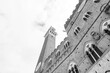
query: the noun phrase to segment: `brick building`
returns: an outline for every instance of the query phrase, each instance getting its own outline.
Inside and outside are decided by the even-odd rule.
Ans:
[[[45,39],[43,47],[37,64],[34,72],[37,73],[109,73],[110,71],[110,0],[80,0],[76,7],[76,8],[73,12],[73,13],[70,17],[66,22],[64,26],[68,36],[56,47],[58,48],[55,48],[55,40],[57,33],[56,33],[54,28],[52,27],[48,30],[45,36]]]

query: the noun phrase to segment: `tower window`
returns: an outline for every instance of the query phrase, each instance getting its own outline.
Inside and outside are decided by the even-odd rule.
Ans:
[[[87,12],[88,15],[91,15],[93,13],[91,12]]]
[[[80,32],[80,27],[78,27],[77,28]]]
[[[48,68],[52,63],[52,59],[50,58],[48,62]]]
[[[55,58],[57,59],[60,55],[60,51],[58,50],[56,53]]]
[[[79,73],[77,66],[75,64],[74,69],[75,67],[75,72],[78,73]]]
[[[84,17],[83,20],[86,21],[87,21],[87,18]]]

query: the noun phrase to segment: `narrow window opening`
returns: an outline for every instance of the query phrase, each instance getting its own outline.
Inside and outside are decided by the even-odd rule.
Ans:
[[[75,64],[74,69],[75,67],[75,72],[78,73],[79,73],[77,66]]]
[[[68,47],[70,44],[70,42],[68,42]]]
[[[89,49],[91,53],[96,60],[100,59],[99,58],[95,52],[90,48],[91,49]]]
[[[97,54],[101,57],[103,53],[102,53],[96,45],[92,44],[93,49],[97,52]]]
[[[74,32],[74,35],[77,36],[76,32]]]
[[[77,28],[80,32],[80,28],[78,27]]]
[[[92,56],[91,56],[89,52],[86,51],[86,53],[89,58],[94,65],[95,61]]]
[[[89,15],[85,15],[86,18],[89,18]]]
[[[71,73],[71,70],[69,68],[69,73]]]
[[[91,12],[87,12],[87,14],[91,15],[93,13]]]
[[[76,28],[76,33],[78,33],[78,30]]]
[[[74,70],[73,66],[71,69],[71,71],[74,73],[75,73]]]
[[[86,21],[87,21],[87,18],[84,17],[83,20]]]

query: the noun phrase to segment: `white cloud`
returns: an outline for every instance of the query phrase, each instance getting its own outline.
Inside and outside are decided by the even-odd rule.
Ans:
[[[60,41],[63,40],[61,35],[66,35],[66,34],[61,32],[64,30],[63,26],[66,20],[69,16],[73,10],[74,6],[75,6],[73,0],[1,0],[0,3],[0,70],[1,68],[0,73],[29,73],[34,72],[35,67],[37,63],[38,58],[43,44],[44,38],[45,37],[43,37],[46,32],[46,31],[51,25],[55,27],[58,32],[57,43],[58,45]],[[43,27],[40,27],[41,26]]]

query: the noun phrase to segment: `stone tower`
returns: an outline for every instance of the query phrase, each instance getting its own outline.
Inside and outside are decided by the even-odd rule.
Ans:
[[[51,26],[47,32],[44,37],[45,37],[45,39],[41,52],[38,62],[37,66],[36,67],[35,72],[37,73],[41,72],[44,65],[44,62],[46,59],[51,53],[52,52],[54,51],[55,47],[55,41],[57,33],[56,33],[54,28],[52,27]]]

